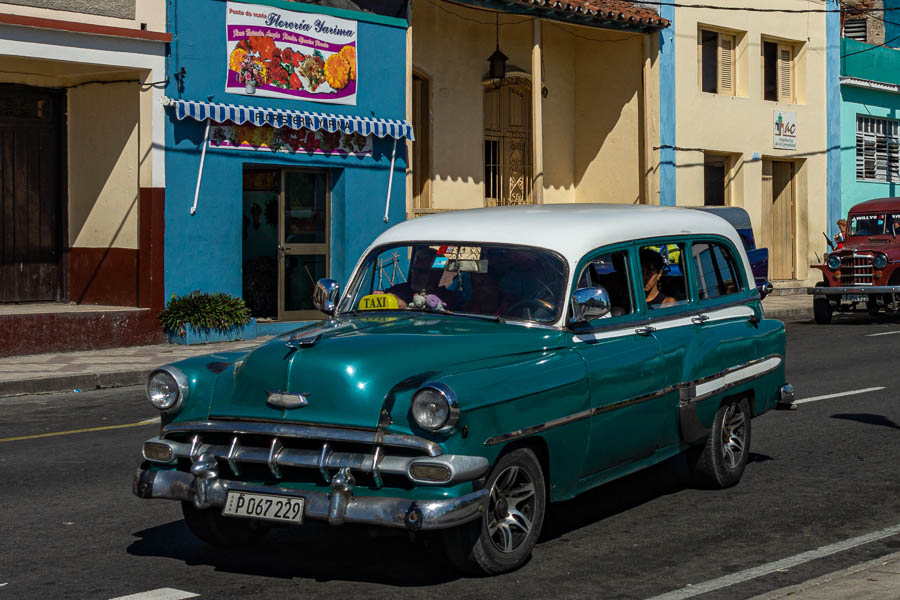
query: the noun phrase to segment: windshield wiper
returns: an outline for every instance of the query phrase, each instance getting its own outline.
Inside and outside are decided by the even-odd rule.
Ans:
[[[443,314],[490,321],[493,322],[504,323],[507,322],[498,315],[487,315],[475,313],[471,313],[451,311],[440,311],[442,312],[433,311],[428,314]]]

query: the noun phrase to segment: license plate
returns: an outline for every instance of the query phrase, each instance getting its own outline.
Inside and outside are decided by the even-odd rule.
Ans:
[[[222,515],[252,518],[280,522],[302,523],[304,503],[304,498],[298,497],[289,497],[266,494],[249,493],[236,491],[229,491],[226,499],[226,503],[222,511]]]
[[[843,296],[843,300],[847,302],[867,302],[868,298],[866,295],[854,294],[847,294]]]

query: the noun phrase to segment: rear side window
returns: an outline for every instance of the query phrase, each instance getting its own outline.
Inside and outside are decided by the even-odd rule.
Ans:
[[[729,248],[721,244],[715,243],[695,243],[692,247],[692,258],[694,262],[695,282],[700,300],[716,298],[736,293],[743,289],[735,258]]]
[[[681,243],[670,243],[659,245],[647,246],[639,248],[639,257],[642,273],[642,279],[648,308],[652,310],[666,308],[673,305],[683,304],[687,302],[687,288],[685,284],[685,246]]]

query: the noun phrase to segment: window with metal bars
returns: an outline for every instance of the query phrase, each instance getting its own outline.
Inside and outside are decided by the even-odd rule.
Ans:
[[[858,115],[856,133],[856,172],[858,180],[864,180],[884,182],[895,182],[900,181],[900,140],[898,136],[899,122],[895,120]]]

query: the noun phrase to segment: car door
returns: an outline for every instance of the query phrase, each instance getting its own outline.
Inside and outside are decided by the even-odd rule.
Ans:
[[[576,268],[573,289],[602,286],[608,291],[612,307],[611,315],[595,319],[575,328],[574,347],[586,363],[590,386],[591,403],[589,445],[583,475],[589,477],[618,466],[651,455],[655,450],[666,421],[666,408],[660,403],[658,394],[663,386],[664,367],[659,344],[654,336],[644,331],[646,315],[640,309],[637,280],[633,258],[634,245],[626,244],[597,250],[587,255]]]
[[[685,365],[691,361],[694,354],[704,351],[698,346],[696,313],[697,305],[689,284],[687,258],[688,237],[668,237],[664,238],[643,240],[635,243],[636,249],[635,257],[642,276],[640,307],[647,319],[646,329],[658,342],[664,367],[659,387],[664,393],[657,401],[663,415],[661,419],[662,427],[656,438],[657,449],[677,449],[684,437],[680,424],[679,404],[681,388],[685,379]],[[648,274],[650,264],[659,260],[657,255],[663,258],[663,270],[656,279]]]
[[[698,311],[694,319],[697,350],[686,367],[685,378],[688,384],[682,392],[682,422],[691,421],[707,429],[723,397],[740,391],[737,387],[779,366],[784,357],[761,357],[759,348],[766,333],[759,328],[760,315],[757,295],[749,274],[745,273],[739,253],[732,243],[723,238],[710,237],[691,241],[689,268]]]

